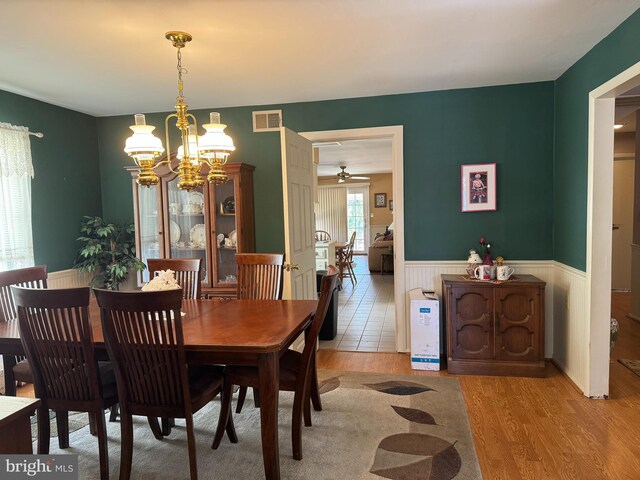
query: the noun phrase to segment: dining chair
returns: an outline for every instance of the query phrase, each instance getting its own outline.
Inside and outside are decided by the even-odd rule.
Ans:
[[[34,378],[35,396],[41,400],[37,415],[38,429],[38,454],[49,454],[50,428],[49,410],[55,410],[60,449],[69,447],[68,411],[89,412],[91,425],[97,434],[100,466],[100,479],[105,480],[109,479],[108,449],[105,422],[105,410],[118,402],[115,378],[110,362],[97,362],[94,352],[93,338],[88,312],[90,287],[62,289],[35,289],[13,286],[12,291],[17,309],[21,340],[31,367]]]
[[[145,292],[123,292],[95,289],[96,298],[99,306],[104,336],[108,352],[113,363],[121,412],[121,453],[120,480],[130,479],[133,454],[133,432],[132,415],[140,415],[148,417],[184,418],[186,422],[190,475],[191,480],[197,479],[196,448],[193,425],[193,415],[223,391],[223,377],[219,367],[207,365],[187,366],[180,309],[182,304],[183,295],[181,290],[172,290]],[[238,442],[228,401],[226,411],[219,413],[225,420],[224,429],[233,443]]]
[[[182,288],[184,299],[201,299],[201,282],[200,275],[202,263],[202,258],[160,258],[158,259],[148,259],[147,264],[150,275],[150,279],[154,277],[155,272],[162,270],[171,270],[175,272],[175,277],[177,282]]]
[[[323,277],[317,309],[311,323],[305,332],[305,345],[302,353],[292,350],[287,350],[280,358],[279,366],[280,376],[279,391],[295,391],[292,415],[292,441],[293,457],[297,460],[302,460],[302,416],[306,426],[311,426],[311,411],[310,407],[312,390],[318,391],[315,356],[319,332],[326,315],[331,298],[337,284],[338,271],[335,267],[329,266],[327,274]],[[258,368],[253,366],[226,366],[225,371],[225,378],[224,391],[222,397],[222,411],[225,415],[229,413],[232,396],[232,386],[237,385],[257,388],[259,384],[259,377]],[[225,419],[221,416],[212,447],[217,448],[224,434],[225,428]]]
[[[237,298],[255,300],[278,300],[282,298],[284,254],[238,253],[236,257],[238,276]],[[241,386],[236,407],[236,413],[240,413],[244,404],[248,388]],[[254,389],[254,397],[257,407],[257,393]]]
[[[331,241],[331,236],[327,231],[321,230],[316,230],[315,233],[315,241],[318,242],[327,242]]]
[[[354,266],[353,255],[353,250],[356,236],[356,232],[354,231],[351,236],[349,242],[342,251],[337,261],[339,272],[339,278],[341,282],[345,277],[349,277],[354,287],[357,281],[353,267]]]
[[[0,321],[9,321],[17,319],[17,312],[11,290],[11,286],[21,286],[25,287],[47,289],[47,265],[37,266],[0,272]],[[33,383],[34,379],[29,363],[25,356],[7,355],[3,356],[3,366],[5,378],[5,394],[9,396],[16,396],[16,382],[29,383]]]

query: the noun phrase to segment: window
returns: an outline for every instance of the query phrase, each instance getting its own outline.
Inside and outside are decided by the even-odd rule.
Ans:
[[[30,148],[29,134],[27,127],[18,127],[4,123],[0,123],[0,271],[26,267],[34,265],[34,259],[31,216],[31,179],[34,175]]]

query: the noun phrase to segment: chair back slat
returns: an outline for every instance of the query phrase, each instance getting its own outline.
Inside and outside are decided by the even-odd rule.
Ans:
[[[153,278],[155,272],[162,270],[171,270],[175,272],[175,277],[178,284],[182,287],[183,293],[185,299],[199,299],[201,296],[201,285],[200,274],[202,263],[202,258],[163,258],[161,259],[148,259],[147,263],[150,274],[150,278]]]
[[[241,254],[236,254],[236,258],[238,269],[238,299],[271,300],[276,300],[281,299],[282,295],[284,254],[269,254],[243,253]]]
[[[173,290],[154,292],[119,292],[95,289],[96,298],[100,307],[101,317],[107,347],[115,369],[119,397],[122,403],[126,403],[131,413],[136,414],[136,407],[184,408],[188,392],[187,368],[180,310],[183,296],[181,290]]]
[[[11,293],[11,287],[13,285],[31,288],[47,288],[47,265],[31,267],[0,272],[0,321],[8,321],[17,318],[17,313],[13,297]]]
[[[97,364],[93,351],[93,339],[88,317],[89,287],[66,289],[35,289],[13,286],[12,291],[17,309],[21,340],[34,374],[36,395],[51,400],[90,401],[102,398],[98,378]]]
[[[315,233],[315,241],[318,242],[327,242],[331,241],[331,236],[327,231],[321,230],[316,230]]]

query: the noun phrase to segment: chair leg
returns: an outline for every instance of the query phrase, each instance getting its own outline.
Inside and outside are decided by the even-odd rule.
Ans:
[[[151,430],[154,436],[157,440],[162,440],[163,438],[163,434],[160,425],[159,425],[157,417],[148,416],[147,419]],[[122,415],[121,417],[121,422],[122,420]]]
[[[37,411],[38,437],[38,454],[49,454],[50,434],[50,428],[49,409],[41,404]]]
[[[68,411],[62,411],[58,410],[55,412],[56,418],[56,422],[58,433],[58,441],[60,449],[65,449],[69,447],[69,434],[68,415]]]
[[[104,411],[101,409],[95,413],[99,452],[100,472],[100,480],[109,480],[109,470],[108,447],[106,432],[106,427]]]
[[[168,436],[171,434],[171,430],[175,425],[175,419],[169,418],[163,418],[161,419],[162,431],[161,429],[163,437],[164,436]]]
[[[255,408],[260,408],[260,400],[259,389],[254,387],[255,388],[252,388],[254,399],[254,404]]]
[[[16,364],[15,356],[11,355],[2,355],[3,359],[3,365],[5,380],[5,396],[16,396],[17,390],[15,377],[14,375],[13,368]]]
[[[198,476],[197,469],[196,446],[194,433],[193,426],[193,418],[189,413],[186,417],[186,424],[188,445],[188,449],[190,469],[190,476],[191,480],[197,480]]]
[[[211,448],[215,450],[217,449],[224,435],[225,430],[230,419],[231,419],[231,425],[234,426],[231,418],[231,404],[233,393],[232,389],[233,385],[228,382],[224,382],[221,400],[221,408],[216,431]],[[228,433],[232,443],[237,443],[237,435],[235,435],[235,427],[232,431],[236,441],[234,442],[231,434]]]
[[[89,426],[90,434],[94,436],[96,435],[96,417],[94,412],[89,412],[88,417],[89,415]]]
[[[121,447],[120,480],[129,480],[131,475],[133,447],[133,433],[132,416],[129,414],[124,414],[121,410]]]
[[[307,395],[306,392],[307,388],[305,386],[302,392],[296,391],[294,397],[294,402],[292,412],[292,442],[293,458],[296,460],[302,460],[302,443],[301,439],[302,435],[302,412],[303,404]]]
[[[243,386],[242,385],[239,389],[238,399],[237,401],[235,413],[239,414],[241,412],[246,396],[248,388],[249,387]]]
[[[116,422],[119,414],[119,404],[114,404],[116,405],[111,406],[110,411],[109,422]]]
[[[322,405],[319,390],[316,361],[314,356],[312,361],[311,370],[311,382],[310,389],[311,399],[313,403],[314,410],[318,411],[322,411]]]

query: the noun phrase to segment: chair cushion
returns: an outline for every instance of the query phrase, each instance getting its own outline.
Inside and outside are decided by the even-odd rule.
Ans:
[[[188,377],[190,388],[190,394],[193,399],[206,393],[210,393],[215,390],[221,390],[223,381],[222,368],[218,366],[210,365],[196,365],[188,367]]]
[[[27,383],[34,383],[33,375],[29,364],[27,360],[22,360],[13,366],[13,370],[14,376],[16,381]]]
[[[98,368],[100,379],[102,385],[103,399],[109,399],[117,396],[117,388],[116,384],[115,375],[111,362],[98,362]]]

